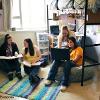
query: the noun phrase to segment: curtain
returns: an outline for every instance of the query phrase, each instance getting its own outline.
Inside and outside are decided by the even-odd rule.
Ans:
[[[8,31],[10,28],[10,18],[11,20],[10,15],[11,11],[10,6],[10,0],[2,0],[3,9],[4,17],[4,31]]]

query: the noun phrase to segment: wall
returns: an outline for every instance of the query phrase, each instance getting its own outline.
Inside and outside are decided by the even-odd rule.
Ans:
[[[37,45],[36,37],[36,33],[34,32],[28,31],[30,32],[0,32],[1,33],[0,38],[0,44],[1,44],[3,39],[1,38],[4,38],[4,34],[8,33],[12,35],[13,39],[17,44],[20,51],[21,52],[22,52],[23,44],[24,39],[27,38],[31,38],[31,39],[35,45],[36,43]]]

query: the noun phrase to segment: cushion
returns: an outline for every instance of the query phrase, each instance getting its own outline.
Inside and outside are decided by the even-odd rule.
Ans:
[[[82,71],[82,67],[74,67],[71,69],[70,80],[72,82],[80,82],[81,80]],[[84,81],[91,79],[94,75],[94,68],[92,67],[85,67],[84,70]],[[59,81],[59,79],[60,81],[63,75],[63,67],[59,67],[59,69],[55,79]]]

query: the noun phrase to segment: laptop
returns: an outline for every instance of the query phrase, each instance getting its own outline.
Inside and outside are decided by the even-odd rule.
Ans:
[[[70,55],[69,48],[51,48],[51,54],[52,60],[62,61],[69,60],[70,60]]]

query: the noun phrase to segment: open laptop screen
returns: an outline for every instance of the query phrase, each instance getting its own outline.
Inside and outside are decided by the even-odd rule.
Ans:
[[[51,48],[51,55],[53,60],[58,60],[59,61],[66,60],[70,60],[70,55],[69,48],[64,49],[66,48],[61,49],[63,48]]]

